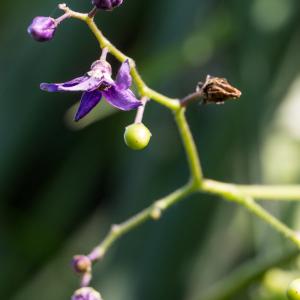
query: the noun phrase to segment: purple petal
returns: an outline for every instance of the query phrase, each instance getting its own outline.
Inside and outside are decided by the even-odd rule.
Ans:
[[[115,83],[120,90],[125,90],[127,89],[131,86],[132,82],[132,78],[130,74],[130,68],[129,61],[127,60],[124,62],[123,62],[117,74]]]
[[[52,92],[67,91],[65,92],[82,91],[88,91],[86,92],[92,91],[96,89],[102,84],[103,80],[103,78],[90,77],[90,76],[85,75],[64,83],[41,83],[40,88],[45,91]]]
[[[135,109],[141,105],[143,103],[137,99],[136,98],[132,91],[128,89],[126,90],[120,90],[115,86],[113,86],[106,90],[103,90],[102,92],[108,102],[113,106],[121,110],[122,110],[126,111]]]
[[[96,90],[95,91],[83,93],[78,110],[77,111],[74,119],[76,120],[74,121],[78,121],[88,114],[100,101],[102,95],[100,91]]]

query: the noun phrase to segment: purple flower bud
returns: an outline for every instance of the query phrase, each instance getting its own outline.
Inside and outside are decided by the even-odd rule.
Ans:
[[[119,6],[122,4],[123,0],[92,0],[92,4],[96,6],[99,9],[106,10],[110,11]]]
[[[76,290],[71,299],[72,300],[102,300],[102,298],[100,294],[97,291],[90,287],[84,287],[77,290]]]
[[[75,256],[74,256],[72,261],[72,265],[74,269],[77,273],[86,273],[91,271],[91,261],[87,256],[81,255],[77,255]]]
[[[57,23],[54,18],[49,17],[39,16],[34,18],[32,22],[28,28],[27,31],[36,41],[43,42],[51,40],[54,36],[56,30],[57,24]]]

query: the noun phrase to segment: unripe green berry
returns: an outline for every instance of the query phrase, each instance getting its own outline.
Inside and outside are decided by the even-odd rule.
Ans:
[[[146,147],[148,144],[152,135],[148,128],[142,123],[138,123],[136,124],[132,124],[126,127],[124,135],[124,139],[127,146],[132,149],[135,150],[140,150]]]
[[[287,291],[287,295],[289,300],[300,300],[300,278],[293,280],[288,287]]]

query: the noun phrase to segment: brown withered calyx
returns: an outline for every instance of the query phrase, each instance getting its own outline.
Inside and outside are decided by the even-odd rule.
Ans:
[[[215,77],[207,75],[205,83],[199,82],[197,87],[196,92],[182,99],[181,104],[182,106],[186,106],[190,103],[202,97],[204,104],[211,103],[221,104],[230,99],[238,99],[241,95],[241,91],[234,87],[224,78]]]
[[[204,103],[222,103],[227,100],[230,99],[236,99],[240,98],[241,94],[241,93],[238,89],[234,87],[224,78],[213,77],[209,75],[208,75],[204,84],[200,83],[198,84],[197,91],[202,93],[202,95]]]

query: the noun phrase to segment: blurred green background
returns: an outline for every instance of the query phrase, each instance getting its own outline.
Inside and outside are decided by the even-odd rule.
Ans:
[[[78,94],[49,94],[39,90],[39,83],[69,80],[84,73],[99,54],[96,41],[84,24],[76,20],[67,20],[57,31],[55,39],[51,43],[37,44],[26,34],[26,28],[35,15],[59,16],[55,1],[2,1],[0,13],[0,265],[0,299],[27,300],[67,300],[78,285],[78,278],[70,269],[70,259],[74,254],[86,253],[103,238],[111,223],[120,222],[181,185],[187,180],[188,170],[176,127],[169,111],[153,102],[147,106],[144,122],[151,130],[153,135],[150,146],[143,152],[133,152],[123,142],[123,129],[134,120],[134,113],[116,113],[80,130],[72,125],[65,115],[67,110],[80,99]],[[140,72],[150,86],[172,97],[182,97],[194,90],[198,81],[203,80],[207,74],[224,77],[243,92],[242,99],[219,106],[205,106],[195,105],[188,110],[188,117],[200,152],[205,175],[222,181],[244,183],[298,183],[300,178],[300,58],[300,2],[296,0],[254,0],[250,1],[230,0],[225,1],[209,0],[126,0],[122,8],[110,13],[98,13],[97,22],[107,37],[121,49],[136,59]],[[123,238],[112,248],[103,261],[96,265],[93,284],[102,294],[105,300],[144,300],[163,299],[206,300],[201,295],[243,263],[262,255],[272,256],[273,251],[285,253],[286,244],[279,235],[242,209],[206,195],[197,195],[173,207],[156,223],[148,223]],[[272,274],[294,276],[289,270],[296,269],[297,262],[274,271],[238,293],[235,299],[285,299],[281,288],[277,294],[268,280]],[[292,227],[300,229],[298,204],[285,204],[267,203],[265,207]],[[89,0],[70,0],[67,4],[78,11],[88,11],[91,6]],[[94,114],[103,117],[101,107]],[[114,70],[118,67],[117,62],[112,59]]]

